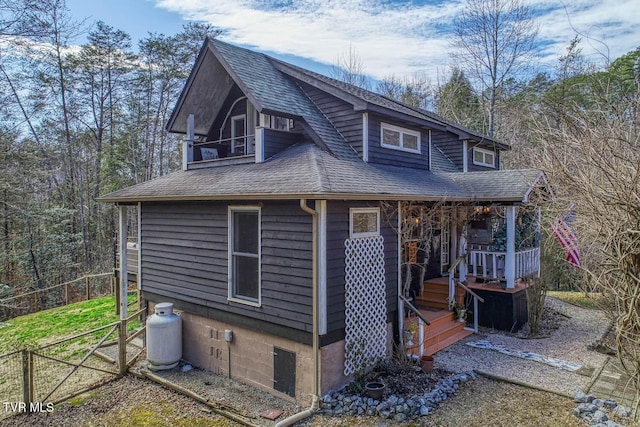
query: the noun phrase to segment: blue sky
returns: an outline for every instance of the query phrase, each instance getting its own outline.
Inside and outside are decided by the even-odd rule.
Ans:
[[[183,24],[191,20],[206,21],[223,30],[222,40],[256,49],[326,74],[339,55],[352,48],[358,53],[367,74],[376,79],[393,74],[401,76],[425,72],[434,82],[446,76],[452,64],[448,39],[451,21],[463,6],[461,0],[183,0],[66,0],[75,19],[101,20],[130,34],[134,42],[152,32],[171,34],[178,32]],[[524,0],[535,10],[540,27],[540,40],[544,50],[541,66],[552,64],[561,55],[576,32],[581,33],[583,53],[600,64],[608,57],[614,59],[640,45],[640,0]]]

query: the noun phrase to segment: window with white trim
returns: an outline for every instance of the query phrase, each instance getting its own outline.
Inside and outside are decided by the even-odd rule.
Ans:
[[[420,154],[421,136],[420,132],[415,131],[385,123],[381,123],[381,146],[387,148],[411,152]]]
[[[490,167],[495,168],[495,153],[492,151],[475,147],[473,149],[473,164],[476,165]]]
[[[231,300],[259,306],[261,299],[261,211],[259,207],[243,206],[241,207],[229,207],[229,286],[229,299]]]
[[[376,236],[380,236],[380,212],[379,208],[350,208],[350,238],[355,238]]]
[[[285,131],[290,131],[293,127],[293,120],[288,118],[279,116],[263,114],[263,126],[266,128]]]

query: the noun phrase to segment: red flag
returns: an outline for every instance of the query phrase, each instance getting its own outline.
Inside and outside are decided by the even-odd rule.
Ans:
[[[567,216],[560,216],[551,226],[555,236],[567,254],[567,261],[577,267],[580,267],[580,261],[578,241],[576,234],[568,224],[575,214],[572,212]]]

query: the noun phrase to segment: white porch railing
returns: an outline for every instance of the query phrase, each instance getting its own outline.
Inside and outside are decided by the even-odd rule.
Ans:
[[[502,251],[477,250],[473,249],[469,251],[468,263],[470,270],[470,274],[484,279],[499,280],[505,280],[505,266],[506,252]],[[540,249],[537,247],[515,252],[515,277],[520,278],[531,275],[539,277],[540,269]]]

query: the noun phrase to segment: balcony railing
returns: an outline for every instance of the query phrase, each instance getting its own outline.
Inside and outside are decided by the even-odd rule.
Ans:
[[[468,263],[471,275],[488,280],[506,280],[505,273],[505,266],[506,252],[475,249],[470,249]],[[540,270],[540,248],[530,248],[515,252],[515,277],[518,278],[534,275],[538,278]]]
[[[192,158],[189,162],[195,162],[215,160],[233,157],[240,157],[249,155],[253,155],[253,146],[256,134],[211,141],[193,143],[193,151]]]

